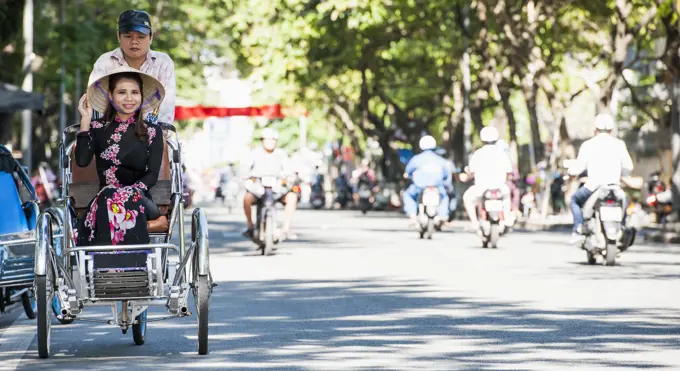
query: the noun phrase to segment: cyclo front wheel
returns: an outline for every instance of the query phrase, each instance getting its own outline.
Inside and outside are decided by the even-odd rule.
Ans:
[[[37,326],[38,349],[39,357],[42,358],[48,358],[50,353],[51,327],[52,312],[51,308],[53,292],[52,291],[52,270],[49,266],[49,262],[46,276],[36,276],[35,278],[38,313]]]
[[[133,339],[136,345],[142,345],[145,343],[147,326],[147,316],[148,310],[145,310],[135,318],[136,322],[132,327]]]

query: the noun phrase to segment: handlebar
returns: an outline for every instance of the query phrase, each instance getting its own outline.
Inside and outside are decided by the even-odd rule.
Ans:
[[[64,134],[66,134],[77,133],[80,129],[80,124],[73,124],[75,125],[71,125],[64,129]]]
[[[157,124],[164,130],[168,130],[177,133],[177,131],[176,127],[172,124],[164,122],[157,122]]]

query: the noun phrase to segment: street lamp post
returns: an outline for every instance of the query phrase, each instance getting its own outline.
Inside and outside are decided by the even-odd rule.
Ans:
[[[65,74],[64,51],[64,42],[63,40],[64,36],[62,33],[61,38],[61,58],[60,73],[59,106],[59,133],[63,133],[65,128],[66,118],[66,106],[64,100],[64,95],[66,94],[65,81]],[[63,28],[65,23],[66,13],[66,4],[65,0],[60,0],[60,23]]]
[[[471,150],[471,140],[472,128],[469,97],[471,86],[469,44],[469,38],[468,34],[469,28],[469,12],[470,4],[469,0],[462,0],[465,1],[463,12],[463,30],[464,52],[462,60],[461,70],[463,75],[463,107],[464,129],[464,159],[463,164],[468,164]]]
[[[23,28],[24,50],[24,60],[23,64],[25,76],[22,85],[22,90],[32,93],[33,87],[32,63],[34,58],[33,51],[33,0],[25,0],[23,15]],[[22,131],[21,142],[23,163],[27,167],[30,175],[32,167],[32,113],[29,109],[22,112]]]
[[[672,190],[672,203],[676,217],[680,212],[680,81],[677,76],[678,72],[675,70],[671,87],[672,104],[671,115],[671,129],[672,135],[671,139],[672,163],[671,192]],[[675,11],[680,14],[680,0],[675,0]],[[680,53],[680,49],[675,52]]]

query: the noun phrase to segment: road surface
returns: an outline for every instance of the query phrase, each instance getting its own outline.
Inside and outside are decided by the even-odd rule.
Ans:
[[[516,231],[501,238],[499,250],[482,249],[477,236],[463,231],[461,223],[450,227],[430,241],[418,239],[417,232],[406,229],[406,222],[399,214],[300,210],[295,221],[300,239],[283,243],[277,256],[264,257],[253,254],[253,245],[239,236],[244,226],[241,215],[229,215],[217,206],[206,207],[209,219],[212,273],[217,283],[211,306],[210,356],[196,356],[196,318],[149,323],[146,345],[135,346],[130,332],[123,336],[118,328],[80,321],[70,325],[53,324],[51,359],[38,360],[35,321],[27,320],[20,309],[0,316],[0,370],[428,370],[579,370],[680,369],[680,246],[639,245],[620,256],[618,267],[587,266],[584,252],[567,244],[568,234]],[[103,308],[86,308],[88,317],[104,316],[110,312]],[[150,314],[164,315],[159,307]]]

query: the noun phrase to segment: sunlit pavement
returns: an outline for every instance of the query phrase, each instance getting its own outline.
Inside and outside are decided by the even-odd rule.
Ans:
[[[640,245],[621,255],[618,267],[586,266],[584,252],[567,244],[568,234],[515,232],[501,238],[499,250],[483,249],[476,235],[464,232],[461,223],[422,241],[399,214],[322,211],[300,211],[295,222],[300,239],[283,243],[277,256],[264,257],[255,255],[252,243],[239,237],[244,227],[242,215],[229,215],[215,206],[209,208],[212,274],[219,285],[214,292],[211,309],[210,356],[196,356],[196,318],[149,323],[146,345],[135,346],[130,332],[123,336],[118,328],[83,321],[70,325],[53,324],[52,343],[53,358],[38,360],[34,321],[26,320],[21,309],[0,317],[0,370],[171,370],[176,369],[225,370],[505,370],[680,369],[680,246]],[[88,316],[106,315],[108,310],[87,308]],[[154,309],[154,315],[164,315],[163,309]]]

